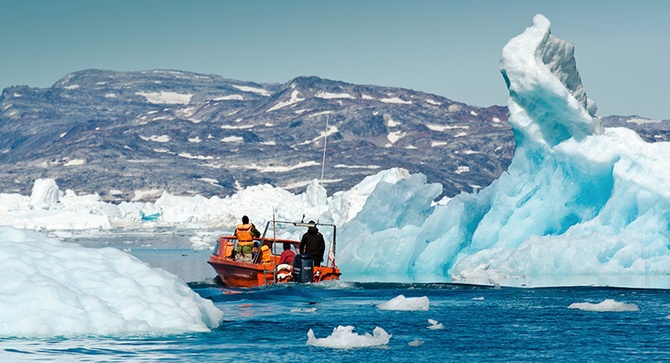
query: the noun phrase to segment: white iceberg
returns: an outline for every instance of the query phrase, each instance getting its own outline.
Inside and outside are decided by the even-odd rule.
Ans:
[[[413,297],[407,298],[403,295],[400,295],[386,302],[378,304],[377,308],[381,310],[389,310],[412,311],[425,311],[429,310],[430,303],[427,296],[419,297]]]
[[[333,333],[329,336],[325,338],[316,338],[312,329],[307,332],[308,339],[306,344],[316,346],[332,348],[347,348],[370,347],[384,345],[388,344],[392,335],[387,333],[384,329],[377,327],[373,330],[373,334],[365,333],[363,336],[353,332],[354,328],[353,326],[339,326],[333,329]]]
[[[436,320],[432,319],[428,319],[428,322],[432,325],[427,326],[428,329],[433,330],[438,330],[445,329],[444,325]]]
[[[18,230],[10,227],[0,227],[0,337],[29,337],[122,335],[205,332],[218,326],[224,314],[208,300],[202,298],[175,276],[162,270],[152,268],[133,257],[114,248],[90,249],[48,238],[38,232]]]

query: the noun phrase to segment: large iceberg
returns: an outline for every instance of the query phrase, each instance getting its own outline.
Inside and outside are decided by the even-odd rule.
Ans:
[[[670,151],[669,143],[646,143],[631,130],[623,128],[603,128],[595,115],[596,106],[585,94],[573,55],[573,46],[551,35],[549,19],[537,14],[531,26],[504,47],[499,67],[510,93],[508,105],[516,143],[515,154],[508,170],[490,186],[477,193],[459,195],[444,205],[431,205],[421,198],[438,196],[440,190],[434,185],[398,183],[387,188],[387,200],[397,204],[399,198],[420,204],[378,213],[365,209],[342,229],[340,258],[342,270],[372,280],[406,277],[413,280],[449,279],[473,282],[523,284],[543,285],[543,277],[555,277],[546,284],[600,283],[602,277],[661,276],[670,274],[670,164],[665,157]],[[375,200],[374,192],[368,200]]]
[[[91,249],[45,237],[39,232],[20,230],[9,227],[0,227],[0,337],[70,336],[159,334],[208,331],[219,326],[224,314],[209,300],[203,299],[175,276],[160,269],[154,269],[123,252],[113,248]]]

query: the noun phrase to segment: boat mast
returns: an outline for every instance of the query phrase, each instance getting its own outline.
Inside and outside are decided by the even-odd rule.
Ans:
[[[323,187],[324,172],[325,168],[325,163],[327,144],[327,140],[329,125],[329,115],[327,115],[326,127],[324,135],[324,143],[323,152],[322,163],[321,178],[320,183]]]
[[[324,135],[324,143],[322,161],[321,177],[319,183],[323,188],[324,171],[325,169],[325,163],[327,144],[327,140],[329,124],[329,115],[327,115],[326,126],[325,132]],[[320,218],[321,212],[321,207],[320,205],[318,206],[317,223],[318,223]]]

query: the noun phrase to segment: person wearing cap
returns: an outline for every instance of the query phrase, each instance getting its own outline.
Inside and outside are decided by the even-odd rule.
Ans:
[[[305,253],[311,255],[314,261],[314,266],[319,266],[323,261],[323,257],[325,250],[325,242],[322,234],[318,230],[314,221],[309,221],[310,226],[309,226],[307,231],[302,237],[301,242],[299,248],[300,254]]]

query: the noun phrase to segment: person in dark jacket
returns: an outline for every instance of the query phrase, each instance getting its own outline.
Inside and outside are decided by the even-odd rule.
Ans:
[[[323,261],[323,257],[325,250],[325,242],[322,234],[318,230],[316,226],[314,221],[308,221],[312,226],[308,227],[307,231],[302,237],[301,242],[299,248],[300,253],[305,253],[311,255],[314,261],[314,266],[319,266]]]

